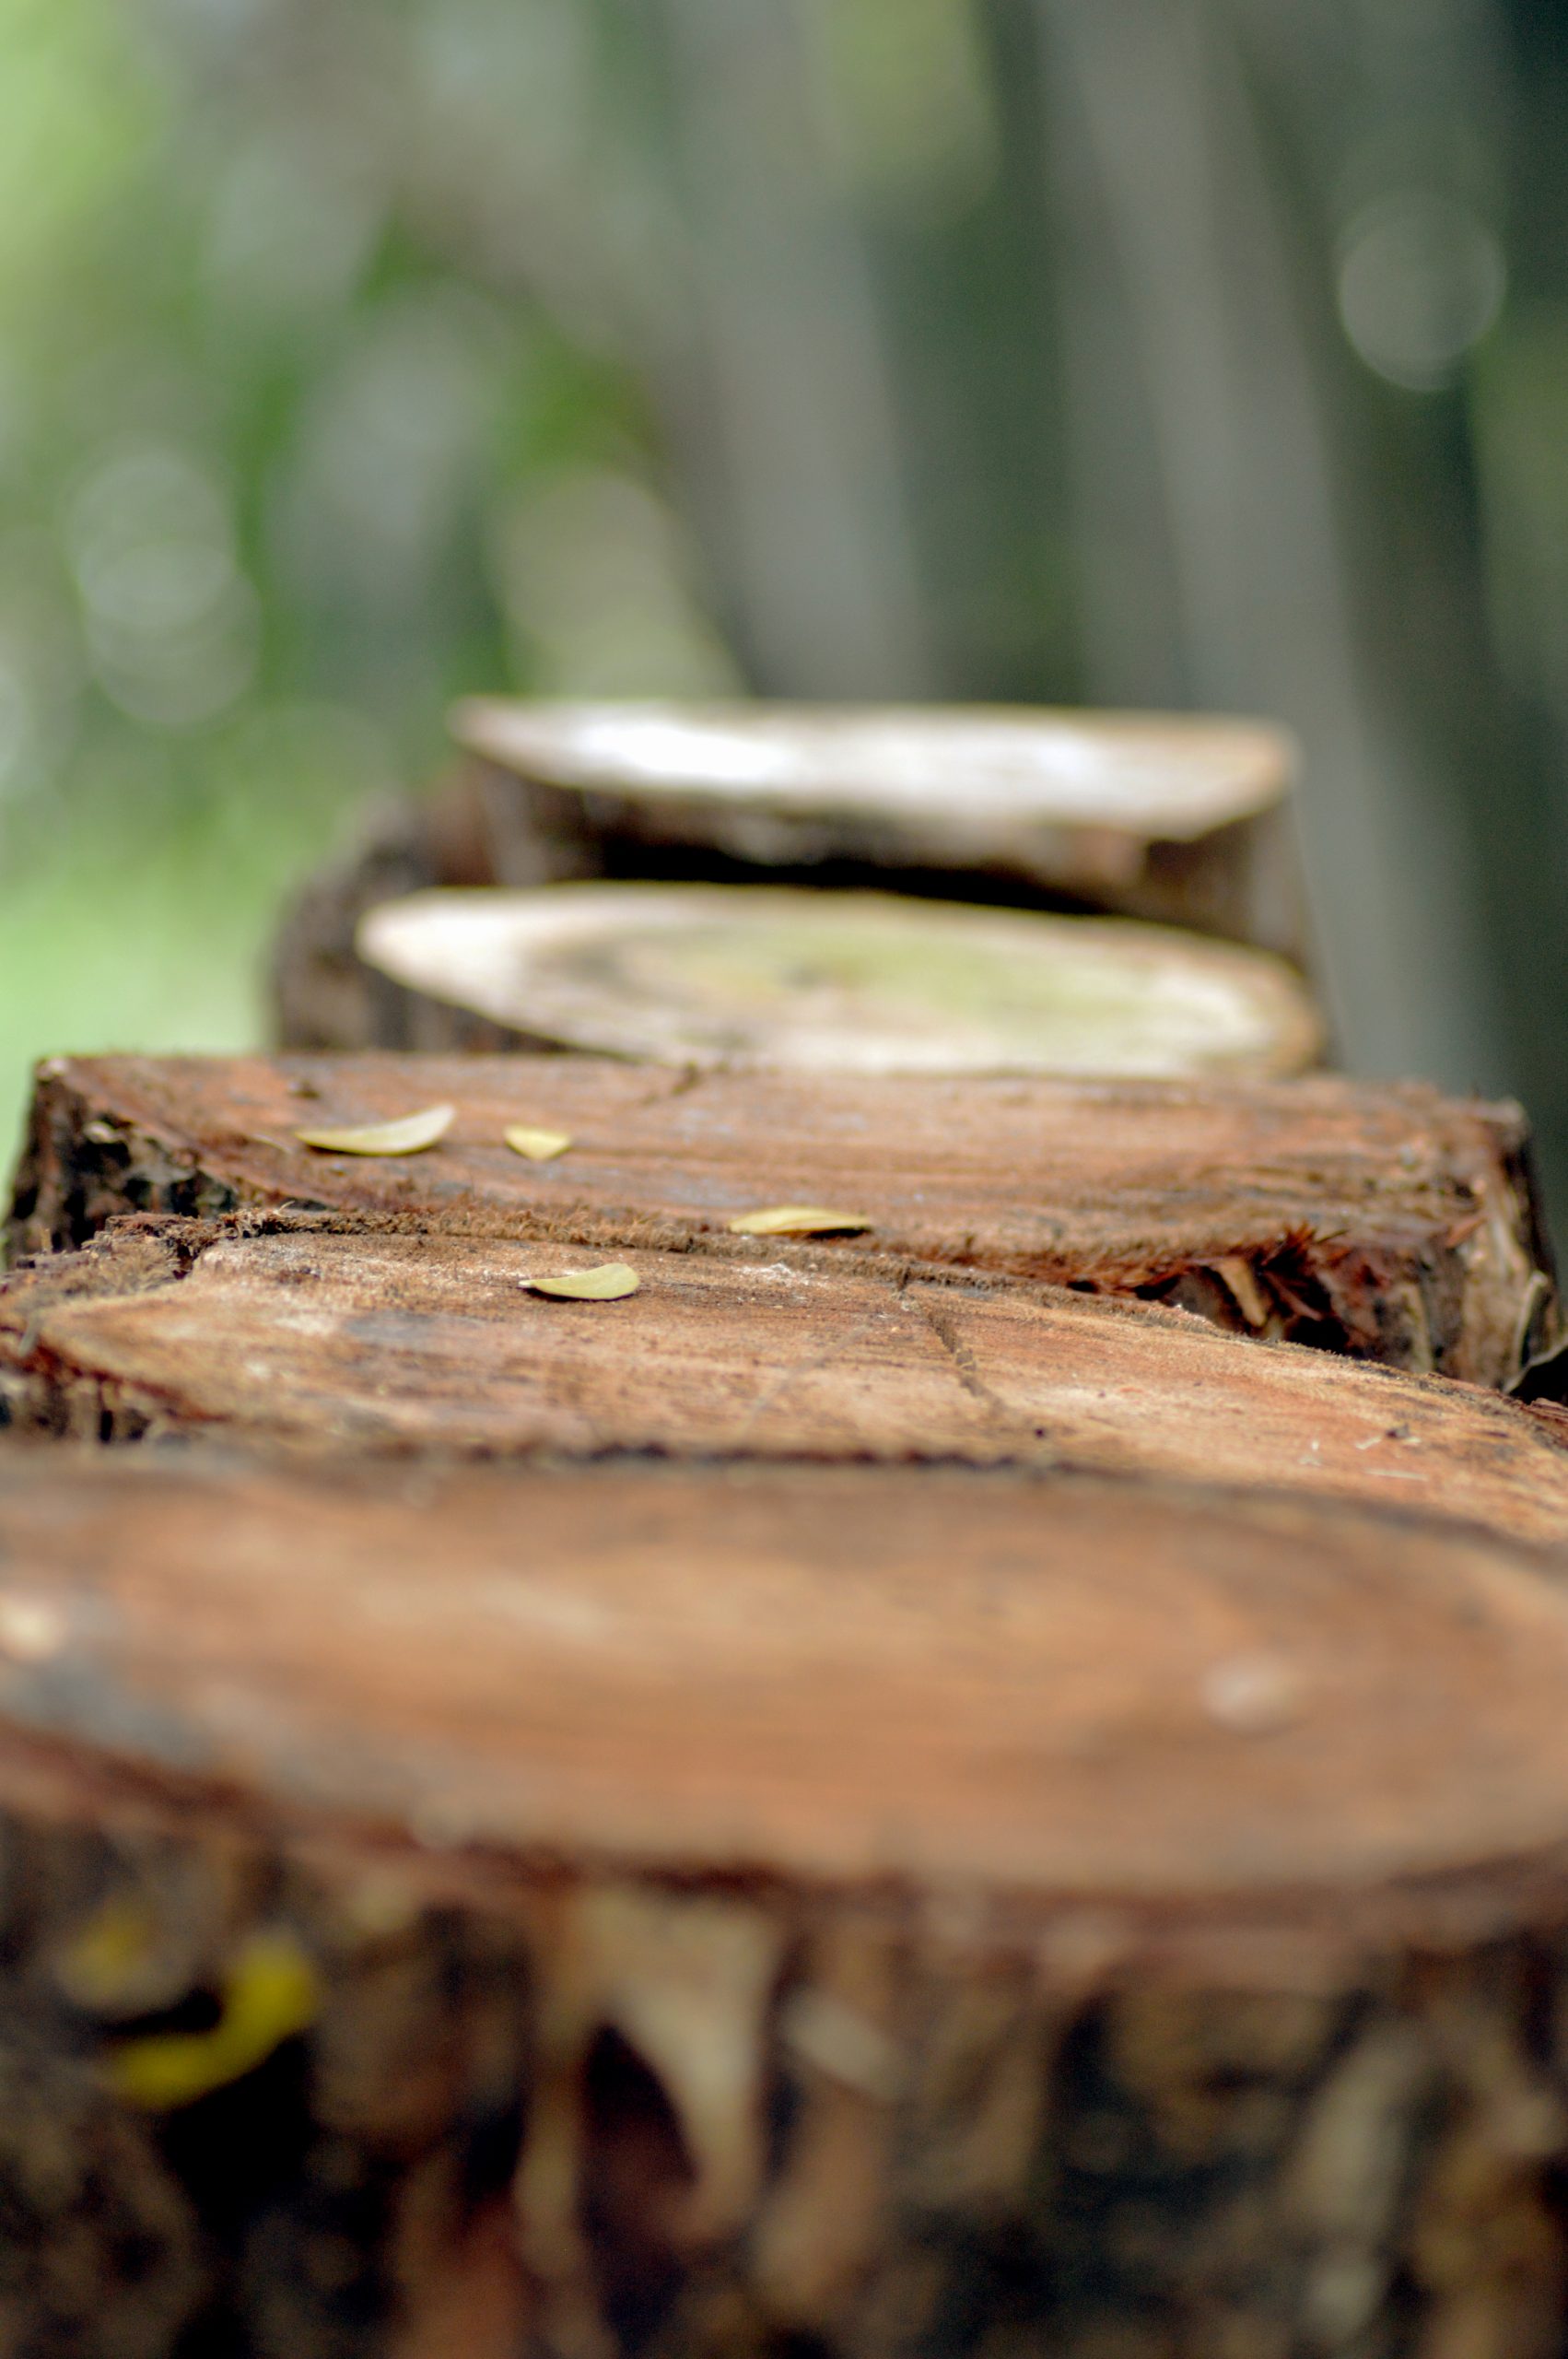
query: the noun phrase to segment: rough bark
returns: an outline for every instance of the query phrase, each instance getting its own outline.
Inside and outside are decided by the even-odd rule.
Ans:
[[[570,1048],[665,1064],[866,1073],[1047,1072],[1112,1076],[1189,1077],[1216,1073],[1261,1077],[1300,1072],[1320,1060],[1322,1024],[1296,972],[1272,955],[1129,921],[1039,915],[875,894],[645,884],[558,886],[531,893],[438,889],[377,906],[361,920],[357,939],[362,959],[417,996],[465,1009],[509,1031],[518,1045]]]
[[[296,1048],[323,1050],[377,1047],[467,1051],[503,1045],[498,1028],[474,1015],[423,1000],[364,963],[356,947],[356,930],[365,911],[383,901],[427,887],[540,883],[596,871],[572,846],[540,839],[521,865],[514,844],[510,871],[497,869],[496,836],[482,780],[461,769],[427,798],[379,801],[364,811],[349,848],[307,884],[285,910],[270,965],[274,1016],[279,1038]]]
[[[1549,1261],[1535,1213],[1525,1124],[1516,1108],[1452,1101],[1421,1086],[1367,1087],[1328,1077],[1277,1085],[1084,1085],[1041,1079],[897,1080],[649,1073],[594,1059],[363,1058],[55,1060],[41,1071],[13,1205],[12,1245],[24,1253],[82,1244],[111,1216],[135,1211],[206,1215],[290,1204],[388,1214],[610,1252],[626,1245],[755,1256],[787,1264],[1044,1281],[1096,1293],[1136,1294],[1196,1311],[1234,1332],[1315,1344],[1412,1369],[1505,1387],[1559,1332]],[[322,1156],[299,1147],[293,1132],[308,1125],[372,1123],[443,1101],[459,1109],[451,1132],[433,1151],[404,1161]],[[792,1202],[861,1213],[872,1227],[827,1248],[778,1238],[761,1249],[729,1235],[726,1221],[758,1206]],[[531,1165],[503,1145],[502,1132],[519,1121],[569,1134],[575,1144],[557,1162]]]
[[[1004,1281],[837,1264],[832,1245],[778,1259],[775,1240],[732,1240],[743,1251],[620,1250],[640,1289],[619,1302],[546,1300],[526,1283],[603,1259],[575,1246],[430,1227],[416,1217],[259,1213],[207,1222],[141,1215],[111,1226],[86,1248],[21,1266],[0,1289],[0,1414],[20,1432],[123,1440],[206,1435],[293,1450],[479,1455],[646,1450],[684,1457],[1056,1464],[1220,1481],[1388,1504],[1474,1520],[1530,1540],[1568,1536],[1568,1416],[1439,1378],[1419,1378],[1299,1347],[1243,1341],[1182,1311]]]
[[[501,868],[516,868],[522,846],[577,833],[625,874],[685,852],[689,874],[702,874],[701,853],[766,869],[855,868],[864,882],[920,874],[1008,880],[1022,897],[1040,889],[1100,908],[1194,927],[1302,957],[1305,932],[1284,805],[1295,766],[1290,741],[1263,724],[1181,717],[956,708],[566,704],[476,699],[459,706],[452,723],[459,744],[491,766],[487,791]]]
[[[4,1826],[0,2154],[6,2348],[99,2359],[246,2352],[255,2359],[563,2359],[1031,2353],[1070,2359],[1551,2359],[1565,2336],[1568,1625],[1560,1559],[1406,1519],[1052,1476],[658,1467],[307,1478],[228,1461],[9,1451],[0,1489],[0,1826]]]

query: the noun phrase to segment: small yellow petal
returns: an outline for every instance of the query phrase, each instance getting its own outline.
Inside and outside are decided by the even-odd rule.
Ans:
[[[317,1151],[365,1156],[398,1156],[415,1153],[432,1146],[446,1134],[455,1118],[455,1108],[441,1104],[385,1123],[346,1128],[296,1131],[295,1137],[303,1144]]]
[[[528,1277],[521,1282],[525,1289],[552,1297],[575,1300],[600,1301],[621,1299],[638,1292],[641,1281],[628,1265],[617,1262],[580,1271]]]
[[[535,1162],[548,1162],[563,1155],[574,1143],[571,1134],[542,1129],[519,1125],[507,1128],[503,1133],[506,1144],[520,1156]]]
[[[767,1236],[851,1234],[868,1231],[874,1224],[865,1215],[819,1207],[780,1204],[734,1217],[726,1225],[731,1232],[743,1235]]]
[[[168,2111],[185,2106],[250,2072],[287,2039],[305,2030],[320,2009],[321,1990],[315,1967],[298,1943],[287,1932],[257,1932],[244,1944],[225,1981],[220,2019],[206,2032],[150,2035],[125,2042],[109,2060],[110,2084],[124,2101],[149,2111]]]

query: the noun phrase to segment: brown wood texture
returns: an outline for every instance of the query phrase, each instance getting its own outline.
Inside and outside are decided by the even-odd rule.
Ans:
[[[773,705],[572,704],[474,699],[457,707],[452,728],[459,744],[491,766],[485,785],[497,874],[509,879],[547,844],[579,839],[609,874],[673,873],[684,851],[687,874],[702,874],[701,853],[766,870],[859,870],[859,881],[922,874],[1011,880],[1021,896],[1040,888],[1100,907],[1247,940],[1300,958],[1305,933],[1293,849],[1283,810],[1296,767],[1293,747],[1279,731],[1258,723],[1206,718],[976,708],[819,708]]]
[[[123,1212],[222,1213],[289,1203],[385,1214],[611,1252],[624,1245],[765,1259],[792,1266],[971,1273],[1164,1299],[1239,1332],[1321,1344],[1354,1355],[1500,1387],[1557,1336],[1557,1310],[1533,1203],[1525,1125],[1516,1109],[1449,1100],[1422,1086],[1359,1086],[1328,1077],[1278,1085],[1092,1085],[978,1078],[925,1081],[661,1074],[585,1058],[370,1057],[55,1060],[41,1072],[13,1208],[13,1247],[26,1252],[80,1243]],[[297,1128],[380,1121],[442,1101],[458,1109],[451,1132],[433,1151],[404,1160],[322,1156],[297,1144]],[[816,1203],[869,1217],[868,1234],[827,1247],[778,1238],[762,1247],[729,1236],[726,1222],[760,1205]],[[514,1122],[568,1133],[574,1146],[549,1166],[524,1162],[501,1139]]]
[[[1372,1943],[1515,1924],[1533,1911],[1543,1879],[1568,1907],[1568,1604],[1561,1558],[1427,1519],[1165,1484],[944,1468],[684,1466],[630,1460],[469,1470],[292,1469],[243,1457],[9,1451],[0,1505],[8,1558],[0,1601],[1,1787],[24,1793],[30,1768],[69,1781],[78,1753],[122,1801],[268,1827],[376,1849],[412,1846],[431,1891],[497,1890],[568,1860],[587,1870],[842,1891],[895,1907],[969,1892],[982,1927],[1036,1934],[1063,1905],[1105,1907],[1119,1918],[1117,1956],[1210,1971],[1227,1954],[1296,1987]]]
[[[497,827],[486,781],[470,768],[462,766],[427,796],[379,799],[361,812],[345,849],[311,877],[284,909],[269,965],[273,1017],[277,1037],[289,1046],[309,1050],[404,1049],[465,1051],[506,1046],[503,1032],[482,1018],[408,992],[363,962],[355,945],[358,921],[370,908],[398,896],[427,888],[504,884],[524,886],[601,873],[593,850],[572,837],[553,837],[543,825],[522,845],[516,830]]]
[[[678,1456],[1054,1464],[1227,1482],[1419,1508],[1541,1541],[1568,1536],[1568,1418],[1477,1389],[1286,1345],[1243,1341],[1182,1311],[1011,1282],[836,1265],[833,1246],[781,1261],[772,1238],[721,1254],[623,1248],[640,1291],[614,1303],[547,1300],[526,1284],[603,1259],[559,1242],[432,1229],[416,1218],[262,1213],[209,1222],[146,1216],[112,1226],[85,1249],[21,1266],[0,1289],[0,1405],[19,1431],[128,1440],[205,1434],[295,1449],[428,1455],[650,1450]]]
[[[1185,1078],[1219,1073],[1262,1077],[1304,1072],[1322,1059],[1324,1025],[1295,968],[1272,954],[1124,919],[1005,910],[878,892],[832,892],[779,886],[643,882],[558,884],[529,892],[441,888],[380,904],[360,919],[356,939],[360,958],[420,1001],[453,1006],[504,1029],[517,1047],[571,1049],[659,1064],[869,1074],[1036,1073]]]
[[[311,1473],[184,1454],[6,1450],[0,1458],[1,2189],[8,2237],[0,2313],[11,2349],[101,2359],[243,2351],[256,2359],[585,2359],[585,2353],[891,2359],[1047,2349],[1055,2359],[1553,2359],[1564,2336],[1568,1911],[1568,1608],[1562,1558],[1407,1517],[1051,1474],[657,1465]]]

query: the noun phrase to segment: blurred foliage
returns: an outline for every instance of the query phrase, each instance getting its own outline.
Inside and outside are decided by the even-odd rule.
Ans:
[[[272,908],[366,794],[434,771],[447,698],[464,688],[1074,698],[1260,709],[1288,718],[1306,745],[1305,836],[1335,1001],[1352,1061],[1526,1093],[1544,1128],[1559,1194],[1568,1181],[1568,1086],[1555,907],[1568,832],[1568,9],[1543,0],[0,0],[0,1102],[15,1107],[27,1058],[57,1047],[236,1044],[259,1029],[254,977]]]
[[[61,1045],[229,1046],[256,1037],[259,958],[276,901],[368,791],[418,778],[440,760],[443,706],[459,688],[509,680],[544,688],[724,687],[734,675],[694,600],[681,530],[659,495],[647,403],[596,290],[618,197],[591,154],[591,117],[615,68],[584,9],[522,6],[123,6],[123,0],[0,0],[0,1120],[10,1125],[29,1058]],[[591,228],[580,197],[593,187],[608,218]]]

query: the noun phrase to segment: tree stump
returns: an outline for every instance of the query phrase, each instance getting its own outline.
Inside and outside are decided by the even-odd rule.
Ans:
[[[1039,906],[1107,910],[1258,945],[1306,967],[1306,929],[1286,804],[1294,752],[1278,733],[1251,722],[974,709],[885,713],[753,705],[730,708],[474,704],[460,707],[455,723],[476,751],[431,796],[374,806],[347,852],[306,886],[285,916],[273,959],[277,1038],[297,1050],[482,1049],[506,1045],[501,1028],[469,1010],[411,992],[363,962],[355,945],[359,920],[383,901],[428,886],[536,886],[597,877],[755,883],[760,862],[776,881]]]
[[[1043,1072],[1127,1077],[1291,1074],[1318,1061],[1321,1024],[1293,970],[1267,954],[1126,921],[1058,918],[872,896],[708,886],[669,887],[556,886],[539,894],[439,890],[377,906],[361,920],[357,940],[364,962],[422,999],[459,1007],[501,1027],[519,1046],[571,1048],[664,1064],[865,1073]]]
[[[9,1452],[0,1493],[0,1826],[6,1834],[0,2307],[8,2349],[99,2359],[244,2352],[253,2359],[944,2359],[1048,2349],[1054,2359],[1554,2359],[1565,2333],[1568,1611],[1558,1560],[1470,1532],[1323,1505],[1002,1473],[603,1464],[586,1470],[297,1473],[190,1456]]]
[[[604,1263],[604,1249],[430,1226],[418,1216],[255,1213],[209,1222],[145,1215],[113,1225],[86,1248],[21,1266],[0,1288],[0,1417],[19,1432],[123,1441],[205,1436],[265,1448],[434,1456],[647,1451],[694,1459],[761,1458],[1055,1465],[1217,1481],[1374,1501],[1470,1520],[1529,1540],[1568,1537],[1568,1415],[1473,1388],[1287,1345],[1246,1342],[1183,1311],[1010,1281],[837,1262],[831,1246],[781,1258],[775,1240],[729,1239],[720,1250],[617,1249],[637,1290],[618,1301],[549,1299],[533,1285]]]
[[[1362,1086],[1325,1076],[1282,1084],[1093,1084],[979,1076],[927,1080],[651,1072],[564,1054],[539,1058],[70,1059],[41,1069],[13,1204],[12,1245],[24,1253],[84,1243],[106,1219],[132,1211],[217,1214],[282,1204],[385,1214],[614,1252],[633,1244],[899,1273],[910,1268],[1138,1295],[1196,1311],[1236,1333],[1295,1341],[1502,1388],[1558,1338],[1558,1314],[1531,1185],[1527,1130],[1517,1108],[1452,1101],[1422,1086]],[[293,1135],[310,1125],[376,1124],[442,1102],[458,1109],[451,1130],[430,1152],[403,1159],[321,1155]],[[726,1224],[769,1203],[843,1208],[867,1220],[865,1232],[825,1247],[786,1238],[750,1245]],[[521,1122],[571,1140],[556,1160],[533,1164],[506,1147],[505,1130]]]
[[[1284,809],[1294,770],[1294,748],[1275,728],[1223,719],[972,707],[906,708],[598,703],[470,699],[452,717],[456,741],[487,766],[484,781],[498,878],[520,883],[537,845],[581,841],[584,864],[624,874],[718,872],[715,860],[778,871],[824,870],[856,881],[993,878],[1015,887],[1252,942],[1302,958],[1305,929]]]

